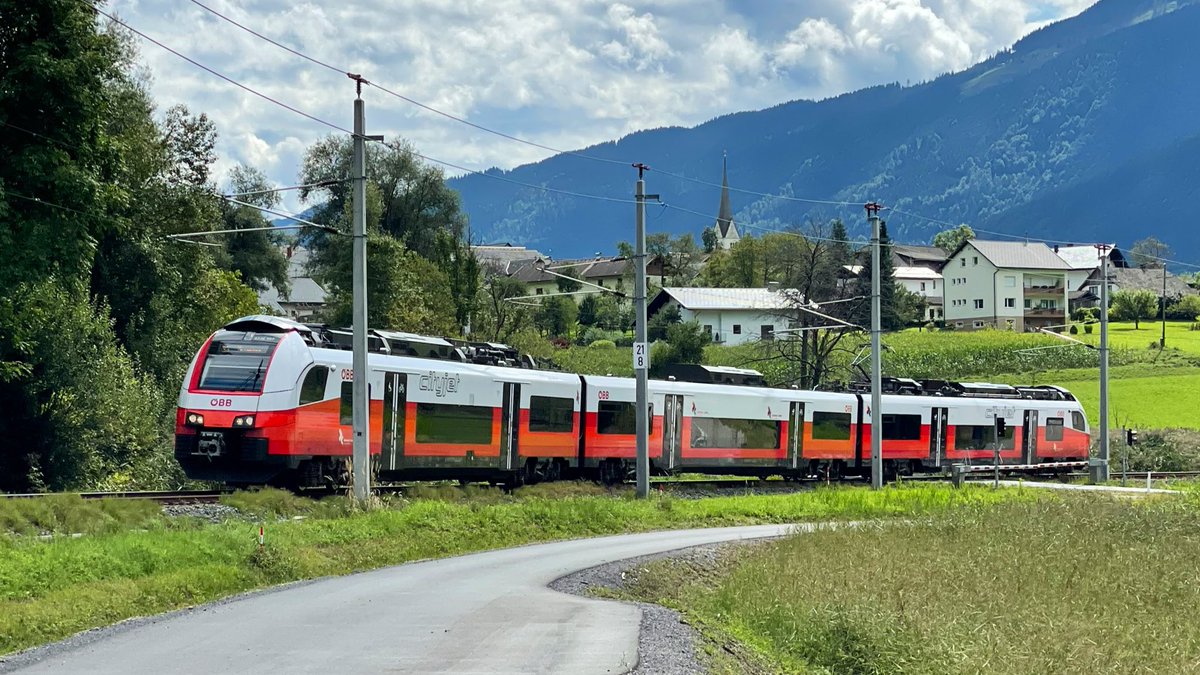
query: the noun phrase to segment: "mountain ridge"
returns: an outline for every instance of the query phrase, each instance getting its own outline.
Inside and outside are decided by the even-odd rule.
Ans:
[[[762,110],[727,113],[692,127],[651,128],[579,150],[578,154],[650,163],[647,190],[682,210],[648,207],[648,230],[698,234],[716,218],[722,153],[728,149],[730,184],[743,190],[847,202],[855,206],[813,204],[733,192],[735,219],[744,232],[803,224],[807,219],[844,218],[854,234],[862,234],[866,223],[860,204],[875,199],[895,208],[888,225],[896,239],[921,244],[949,223],[964,222],[1004,233],[1084,241],[1107,239],[1128,243],[1151,233],[1175,246],[1181,257],[1200,252],[1200,234],[1173,226],[1200,179],[1200,159],[1173,149],[1200,134],[1200,118],[1186,113],[1200,106],[1190,75],[1200,69],[1200,53],[1189,42],[1200,26],[1200,9],[1195,0],[1179,2],[1102,0],[1078,16],[1046,26],[973,67],[912,86],[878,85],[817,101],[789,101]],[[471,174],[450,182],[462,195],[476,239],[533,245],[561,257],[613,250],[617,241],[633,239],[633,206],[549,193]],[[634,172],[564,153],[493,175],[561,190],[632,200]],[[705,181],[706,185],[655,172],[655,167]]]

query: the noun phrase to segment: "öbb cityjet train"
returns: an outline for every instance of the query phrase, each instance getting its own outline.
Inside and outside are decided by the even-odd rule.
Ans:
[[[650,459],[653,470],[791,477],[868,475],[870,424],[881,422],[886,473],[939,472],[962,460],[992,460],[996,414],[1007,420],[1000,453],[1003,462],[1017,464],[1086,459],[1089,445],[1088,426],[1080,404],[1062,388],[893,380],[878,417],[869,408],[869,396],[853,393],[767,388],[753,371],[694,366],[692,378],[650,381]],[[370,439],[373,468],[380,480],[459,479],[517,483],[573,477],[619,482],[634,468],[634,380],[537,370],[501,345],[464,345],[403,333],[371,330],[369,363]],[[251,316],[234,321],[212,335],[193,360],[179,394],[175,455],[189,477],[238,485],[276,484],[294,487],[331,487],[347,482],[352,454],[352,359],[348,333],[267,316]]]

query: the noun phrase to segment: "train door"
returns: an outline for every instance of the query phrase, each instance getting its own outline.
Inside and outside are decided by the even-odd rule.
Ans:
[[[1038,460],[1037,448],[1039,415],[1037,410],[1026,410],[1024,414],[1023,435],[1023,462],[1026,464],[1035,464]]]
[[[940,408],[934,407],[931,412],[930,445],[930,460],[934,467],[941,467],[947,445],[948,417],[948,408]]]
[[[381,459],[381,470],[397,470],[402,468],[404,442],[406,423],[406,392],[407,375],[402,373],[384,373],[383,427]]]
[[[667,469],[674,469],[681,465],[682,461],[681,453],[682,449],[683,396],[667,394],[665,398],[664,414],[663,457]]]
[[[789,418],[788,453],[788,466],[792,469],[799,469],[802,455],[802,446],[804,427],[804,404],[800,402],[792,402],[790,405]]]
[[[519,453],[519,425],[521,406],[520,384],[512,383],[503,383],[503,404],[501,420],[501,445],[500,468],[511,471],[520,468]]]

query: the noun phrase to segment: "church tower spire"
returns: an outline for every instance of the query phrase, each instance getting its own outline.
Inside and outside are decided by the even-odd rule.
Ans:
[[[722,189],[719,210],[716,225],[716,229],[718,237],[718,242],[721,248],[727,249],[740,239],[736,226],[733,220],[733,214],[729,192],[729,188],[727,172],[727,151],[724,151],[723,159]]]

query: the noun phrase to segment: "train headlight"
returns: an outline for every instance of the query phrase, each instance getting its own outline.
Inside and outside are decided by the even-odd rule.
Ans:
[[[204,425],[204,415],[196,413],[188,413],[186,417],[186,423],[191,426],[199,427]]]
[[[233,425],[234,428],[249,428],[254,426],[255,419],[255,415],[242,415],[234,418]]]

